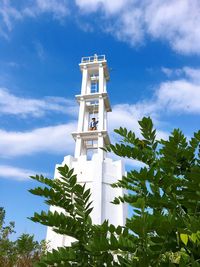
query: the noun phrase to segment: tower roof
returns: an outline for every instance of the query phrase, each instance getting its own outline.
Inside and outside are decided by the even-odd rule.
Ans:
[[[94,54],[93,56],[83,57],[81,59],[81,63],[79,64],[80,68],[81,72],[82,71],[84,67],[88,67],[89,69],[98,68],[98,65],[101,64],[104,66],[105,76],[106,80],[108,81],[110,78],[108,69],[107,62],[105,55],[100,55]]]

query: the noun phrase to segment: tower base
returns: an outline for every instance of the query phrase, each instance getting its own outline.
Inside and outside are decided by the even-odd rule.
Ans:
[[[102,161],[99,156],[99,154],[94,154],[91,160],[87,160],[85,156],[81,156],[77,159],[69,155],[69,156],[64,157],[64,160],[61,165],[56,164],[55,171],[55,178],[59,178],[59,174],[57,168],[66,164],[70,169],[74,168],[74,171],[77,175],[77,182],[81,184],[86,184],[86,188],[91,188],[91,200],[92,202],[91,207],[93,207],[91,214],[93,224],[101,224],[104,220],[108,220],[110,224],[124,226],[127,215],[127,208],[126,204],[115,205],[111,203],[115,197],[123,195],[123,189],[119,188],[112,188],[110,185],[120,179],[121,179],[125,172],[123,164],[121,160],[115,161],[109,158],[106,158]],[[75,240],[68,236],[60,235],[56,233],[48,226],[46,240],[48,241],[51,249],[56,249],[57,247],[68,246]],[[61,212],[62,210],[56,207],[50,207],[50,210],[53,211]]]

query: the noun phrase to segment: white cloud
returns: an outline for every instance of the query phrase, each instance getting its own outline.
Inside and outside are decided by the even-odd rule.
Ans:
[[[176,69],[166,68],[167,67],[162,67],[161,70],[167,77],[174,78],[180,77],[185,78],[189,81],[192,81],[193,83],[200,84],[200,69],[198,68],[193,68],[186,66],[185,67]]]
[[[159,140],[164,139],[162,140],[167,140],[169,136],[169,133],[165,131],[157,129],[156,132],[156,139]]]
[[[170,111],[178,111],[181,113],[195,113],[199,114],[200,112],[200,86],[185,80],[177,80],[175,81],[162,83],[157,93],[157,97],[158,105],[160,105],[160,109],[163,108]]]
[[[122,127],[138,129],[137,120],[137,114],[136,117],[133,113],[133,108],[136,106],[127,104],[120,104],[122,105],[117,105],[113,106],[112,112],[108,114],[109,127],[110,131],[111,131],[116,128]]]
[[[120,140],[119,136],[113,132],[114,129],[118,129],[120,127],[124,127],[128,129],[126,130],[131,130],[140,138],[142,138],[140,128],[138,121],[142,119],[144,116],[146,117],[150,116],[153,121],[157,133],[156,136],[158,140],[161,139],[167,139],[169,135],[170,134],[160,129],[160,120],[159,122],[160,116],[159,118],[160,111],[157,104],[153,99],[152,101],[146,102],[139,102],[135,104],[122,104],[113,106],[112,112],[108,114],[108,123],[111,140],[112,144]],[[139,163],[133,161],[131,164],[135,166]],[[126,164],[130,165],[130,164],[129,160]]]
[[[164,67],[162,67],[161,70],[166,76],[170,77],[172,75],[173,71],[172,69]]]
[[[19,97],[12,94],[5,88],[0,88],[0,114],[10,114],[24,116],[31,115],[29,116],[38,117],[43,116],[48,112],[52,111],[56,112],[65,113],[73,116],[77,114],[78,108],[77,104],[72,100],[67,99],[60,97],[46,97],[41,99],[27,98]]]
[[[144,17],[148,33],[155,38],[166,40],[169,42],[173,49],[181,53],[189,54],[190,53],[200,53],[200,30],[199,32],[200,19],[199,15],[200,11],[200,2],[197,0],[187,0],[163,1],[156,0],[152,1],[147,1],[147,5],[145,7],[145,17]]]
[[[176,77],[176,76],[178,77],[184,74],[185,73],[184,68],[182,69],[178,68],[180,69],[174,69],[163,67],[162,66],[161,70],[166,76],[171,78],[172,77]]]
[[[155,95],[150,99],[133,104],[119,104],[113,106],[113,113],[108,113],[109,129],[112,141],[116,141],[116,136],[113,135],[113,129],[118,128],[121,126],[135,131],[138,136],[140,133],[138,122],[144,116],[150,116],[153,120],[156,128],[158,129],[157,134],[158,139],[162,138],[166,139],[168,134],[160,129],[160,121],[162,116],[168,111],[173,115],[175,113],[191,113],[200,114],[200,69],[195,69],[187,66],[181,69],[167,69],[167,75],[174,78],[163,82],[155,88]],[[0,129],[0,145],[1,157],[8,157],[25,155],[29,155],[40,152],[53,153],[72,153],[74,142],[70,134],[76,129],[77,122],[72,122],[65,125],[50,126],[25,132],[11,132]],[[50,97],[40,100],[19,98],[11,94],[5,90],[0,90],[0,100],[1,112],[23,115],[32,114],[39,117],[49,110],[64,112],[67,101],[63,98]],[[75,106],[78,110],[78,105],[69,103],[69,107],[66,112],[73,113]]]
[[[53,13],[56,17],[66,17],[64,16],[68,15],[67,1],[65,0],[37,0],[37,5],[41,12],[49,12]]]
[[[158,116],[155,104],[152,100],[152,102],[148,101],[150,102],[139,102],[135,104],[120,104],[113,106],[112,113],[108,113],[109,123],[109,127],[111,131],[116,128],[119,128],[120,126],[125,127],[130,130],[134,129],[134,130],[138,135],[140,132],[138,122],[138,120],[140,120],[145,116],[149,116],[153,119],[155,124],[157,124],[157,120]]]
[[[100,24],[105,23],[104,30],[110,32],[119,39],[133,45],[137,45],[143,43],[145,38],[149,36],[155,39],[167,41],[174,50],[182,54],[200,53],[200,15],[199,17],[200,9],[200,4],[199,0],[171,0],[167,1],[153,0],[147,0],[139,1],[135,0],[123,1],[116,1],[100,0],[96,1],[88,0],[76,0],[76,3],[82,11],[89,12],[96,12],[101,6],[101,10],[105,13],[103,20]],[[112,23],[110,25],[109,22],[112,19]],[[109,15],[112,14],[112,18]]]
[[[200,114],[200,69],[187,67],[183,67],[182,69],[172,69],[163,67],[161,70],[171,79],[166,81],[165,81],[155,87],[155,91],[153,96],[149,99],[132,104],[120,104],[113,106],[113,110],[112,113],[108,113],[109,126],[109,130],[112,134],[114,128],[119,128],[120,126],[125,127],[130,130],[134,130],[138,136],[140,132],[138,122],[140,120],[145,116],[150,116],[153,120],[154,124],[157,129],[157,138],[160,139],[160,138],[165,139],[168,137],[168,133],[160,130],[160,126],[162,123],[161,119],[166,113],[177,114]],[[115,136],[112,135],[113,140],[115,140]]]
[[[105,30],[111,33],[119,40],[124,41],[134,46],[137,44],[137,45],[141,45],[142,41],[143,41],[145,32],[142,18],[143,16],[143,12],[142,10],[138,8],[130,9],[126,8],[128,9],[126,10],[120,14],[119,19],[115,19],[117,20],[115,22],[110,24],[109,28]]]
[[[38,153],[65,154],[73,154],[74,148],[75,143],[71,135],[72,132],[76,131],[77,121],[74,121],[67,124],[38,128],[28,131],[23,132],[17,131],[8,131],[1,129],[0,132],[0,150],[1,152],[0,157],[5,158],[28,155],[32,155]],[[137,121],[143,117],[149,115],[153,114],[147,107],[145,110],[144,105],[133,105],[124,104],[120,105],[113,106],[113,112],[109,114],[109,130],[112,142],[115,142],[117,136],[113,134],[113,129],[121,127],[127,127],[127,129],[135,131],[138,136],[140,132],[139,126]],[[168,134],[162,133],[162,137],[167,135]]]
[[[19,11],[11,5],[9,0],[2,0],[0,6],[0,12],[1,18],[3,22],[9,31],[12,29],[12,23],[11,21],[12,19],[17,20],[22,18],[22,17]]]
[[[56,20],[62,21],[65,17],[69,15],[68,3],[67,2],[69,1],[63,0],[36,0],[36,1],[35,5],[32,6],[27,8],[22,12],[25,14],[34,17],[38,16],[44,13],[48,13],[52,14],[53,18],[58,19]]]
[[[150,116],[158,127],[160,120],[161,116],[167,112],[176,113],[187,114],[191,113],[196,114],[200,114],[200,69],[196,68],[186,67],[181,68],[183,69],[172,69],[163,67],[161,70],[171,79],[166,81],[165,81],[160,84],[155,88],[155,92],[152,98],[132,105],[125,104],[123,105],[116,105],[113,109],[113,114],[110,115],[111,117],[112,124],[116,124],[118,121],[120,125],[128,126],[132,124],[132,128],[137,129],[137,120],[141,119],[144,116]]]
[[[167,140],[169,136],[169,133],[165,131],[159,129],[159,123],[157,119],[158,115],[158,114],[155,113],[157,112],[155,103],[150,103],[122,104],[113,106],[113,108],[112,113],[108,113],[108,120],[109,132],[111,140],[111,143],[116,143],[120,141],[121,140],[120,136],[114,133],[113,131],[114,129],[118,129],[120,127],[124,127],[128,129],[126,130],[131,130],[135,133],[137,137],[142,138],[142,137],[139,124],[138,125],[138,120],[140,120],[145,116],[149,116],[153,119],[154,127],[155,129],[156,127],[156,137],[159,141],[161,139]],[[139,161],[131,159],[125,158],[123,160],[126,166],[129,166],[133,168],[140,168],[145,166],[145,164]],[[119,160],[121,158],[111,153],[110,152],[110,156],[115,160]]]
[[[95,12],[102,9],[106,12],[110,13],[111,14],[118,12],[124,8],[122,7],[125,7],[129,1],[130,0],[95,0],[97,1],[91,0],[75,0],[76,3],[82,11],[87,12],[85,13],[91,12]]]
[[[199,84],[200,86],[200,70],[199,68],[195,68],[185,67],[184,66],[183,71],[187,77],[188,78],[194,83]]]
[[[27,3],[18,8],[14,6],[15,5],[9,1],[11,0],[1,0],[0,3],[0,20],[1,24],[0,29],[0,35],[7,39],[9,38],[8,32],[10,32],[13,28],[15,21],[17,21],[25,19],[26,17],[30,17],[35,18],[43,14],[48,13],[52,15],[54,19],[61,21],[59,22],[63,22],[64,18],[69,15],[68,1],[66,0],[38,0],[30,2],[24,2]]]
[[[11,5],[9,0],[2,0],[0,3],[0,24],[1,22],[0,31],[0,35],[1,35],[6,38],[8,38],[8,36],[7,32],[11,31],[13,27],[13,22],[17,20],[21,20],[22,18],[22,16],[20,12],[15,8]]]
[[[77,122],[72,122],[70,123],[61,125],[38,128],[31,131],[21,132],[5,131],[7,130],[0,130],[0,150],[1,152],[0,157],[11,157],[16,156],[29,155],[42,152],[49,153],[61,154],[68,153],[72,153],[73,149],[74,143],[73,139],[70,133],[76,130]]]
[[[79,14],[80,17],[83,13],[88,15],[93,12],[97,12],[96,19],[98,26],[104,31],[109,32],[121,41],[125,41],[133,46],[145,43],[145,39],[149,38],[165,41],[176,51],[183,54],[200,54],[200,0],[171,0],[167,1],[153,0],[145,0],[141,1],[135,0],[73,0],[80,11]],[[37,0],[30,3],[25,2],[21,8],[17,8],[12,5],[9,0],[2,0],[0,3],[0,13],[1,21],[0,34],[7,38],[8,32],[12,30],[14,22],[29,17],[36,18],[44,14],[50,14],[53,18],[62,22],[70,13],[70,5],[68,0]],[[89,24],[85,24],[90,31]],[[72,16],[73,19],[78,16]]]
[[[0,165],[0,178],[11,180],[22,181],[26,181],[30,180],[29,176],[34,175],[39,172],[37,172],[32,170],[20,168],[7,165]]]
[[[155,93],[157,110],[163,109],[166,111],[184,113],[188,113],[199,114],[200,112],[200,69],[196,68],[186,67],[181,68],[183,69],[176,69],[162,68],[162,70],[168,77],[173,79],[164,82],[160,84]]]

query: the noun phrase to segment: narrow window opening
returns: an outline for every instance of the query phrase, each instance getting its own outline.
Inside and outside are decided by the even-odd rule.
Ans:
[[[89,122],[88,125],[89,130],[97,130],[98,128],[98,123],[99,121],[98,116],[99,108],[98,101],[94,100],[95,101],[91,101],[90,104]]]
[[[97,153],[97,149],[87,149],[87,160],[92,160],[93,156],[93,155]]]
[[[98,86],[98,82],[96,81],[92,81],[91,84],[91,93],[97,93],[99,90]]]

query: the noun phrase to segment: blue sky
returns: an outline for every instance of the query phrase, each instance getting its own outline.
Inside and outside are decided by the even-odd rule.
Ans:
[[[200,119],[200,2],[196,0],[170,0],[166,1],[154,0],[56,0],[15,1],[3,0],[0,3],[0,206],[6,207],[7,221],[14,220],[16,225],[17,236],[23,232],[34,233],[37,239],[44,239],[46,231],[45,227],[33,223],[26,218],[35,212],[48,208],[42,203],[42,199],[32,196],[27,190],[34,187],[35,183],[29,179],[29,175],[40,173],[53,177],[55,163],[61,163],[65,155],[73,154],[75,144],[70,134],[77,128],[77,118],[78,106],[73,96],[80,93],[81,75],[78,64],[83,56],[89,56],[95,54],[105,54],[110,68],[111,79],[108,85],[108,90],[113,110],[109,117],[109,128],[111,139],[114,140],[113,129],[122,125],[139,133],[137,121],[144,116],[151,116],[158,131],[158,137],[166,138],[173,128],[181,128],[188,138],[199,129]],[[127,161],[127,167],[138,167],[138,163]]]

